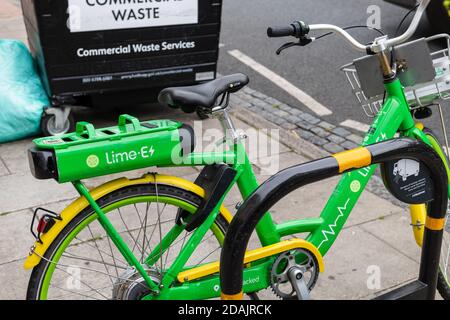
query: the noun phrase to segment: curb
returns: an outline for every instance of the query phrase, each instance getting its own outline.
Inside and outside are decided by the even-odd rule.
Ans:
[[[257,114],[244,108],[236,106],[233,106],[232,114],[237,118],[242,121],[258,129],[274,129],[279,130],[280,138],[283,144],[292,149],[297,153],[306,157],[310,159],[322,158],[330,155],[328,152],[305,140],[299,136],[293,131],[286,130],[260,116]]]
[[[329,123],[315,115],[300,110],[277,100],[262,93],[246,87],[231,97],[231,101],[234,105],[238,105],[242,108],[256,113],[266,120],[290,132],[308,142],[331,154],[355,148],[361,144],[363,137],[358,134],[351,129]]]

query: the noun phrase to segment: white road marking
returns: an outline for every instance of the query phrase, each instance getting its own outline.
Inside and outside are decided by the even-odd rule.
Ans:
[[[332,114],[332,111],[327,108],[310,96],[280,76],[241,52],[238,50],[232,50],[227,52],[232,56],[237,59],[268,79],[269,80],[298,100],[312,111],[318,115],[323,116]]]
[[[225,46],[225,44],[221,43],[219,43],[219,48],[221,48]]]
[[[366,124],[356,121],[349,119],[346,120],[340,123],[341,127],[342,126],[348,127],[362,132],[367,132],[370,128],[370,126]]]

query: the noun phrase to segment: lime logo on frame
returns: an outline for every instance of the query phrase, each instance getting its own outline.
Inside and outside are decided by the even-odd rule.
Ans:
[[[357,193],[361,188],[361,183],[357,180],[355,180],[351,182],[350,187],[351,191],[355,193]]]
[[[94,155],[89,155],[86,160],[86,164],[91,168],[96,168],[99,164],[100,160],[99,160],[98,156]]]

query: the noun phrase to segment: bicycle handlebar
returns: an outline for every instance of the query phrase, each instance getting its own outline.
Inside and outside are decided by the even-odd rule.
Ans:
[[[278,37],[295,36],[295,28],[291,25],[290,25],[286,27],[270,27],[267,29],[267,33],[268,37]]]
[[[269,37],[277,37],[294,36],[298,38],[300,38],[304,37],[309,33],[310,29],[310,27],[305,23],[301,21],[297,21],[288,26],[282,27],[270,27],[267,29],[267,33]]]
[[[422,0],[419,5],[410,25],[404,34],[392,39],[388,39],[382,42],[375,42],[370,45],[365,45],[361,43],[343,29],[335,25],[327,24],[314,24],[309,26],[305,23],[300,21],[294,23],[287,27],[270,27],[267,31],[269,37],[274,37],[295,36],[299,38],[306,37],[310,31],[314,31],[331,32],[336,33],[349,43],[356,51],[363,52],[376,53],[404,42],[411,38],[416,31],[423,14],[425,11],[431,0]],[[300,26],[298,30],[296,25]]]

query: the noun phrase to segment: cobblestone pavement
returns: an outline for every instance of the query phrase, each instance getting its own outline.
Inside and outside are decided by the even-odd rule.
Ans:
[[[285,104],[277,100],[262,93],[246,87],[245,89],[232,96],[231,100],[234,104],[239,105],[252,111],[262,116],[262,117],[286,130],[292,131],[305,140],[310,142],[315,145],[324,149],[330,153],[335,153],[355,148],[361,144],[362,140],[361,136],[343,127],[337,126],[323,120],[316,116]]]

